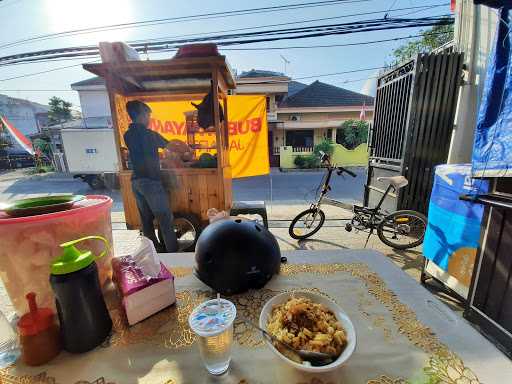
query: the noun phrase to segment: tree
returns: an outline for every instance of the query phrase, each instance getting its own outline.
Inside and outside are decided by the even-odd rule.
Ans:
[[[368,138],[368,130],[369,126],[368,122],[359,120],[346,120],[340,127],[337,131],[336,138],[337,143],[342,145],[348,149],[353,149],[363,143],[366,143]]]
[[[34,149],[39,149],[43,155],[47,157],[48,158],[50,158],[51,154],[51,147],[49,142],[43,139],[39,138],[38,138],[33,141],[33,145]]]
[[[67,121],[71,119],[71,108],[72,104],[58,97],[54,96],[50,98],[49,103],[50,109],[48,113],[49,124],[58,124]]]
[[[453,24],[448,25],[436,25],[426,30],[421,31],[421,37],[417,40],[409,42],[394,50],[392,54],[392,65],[395,65],[410,59],[420,53],[429,52],[452,40],[453,40],[454,34]]]
[[[319,159],[320,157],[320,151],[321,151],[329,155],[332,155],[334,151],[333,142],[329,139],[324,139],[323,141],[318,144],[314,146],[314,155],[318,156]]]

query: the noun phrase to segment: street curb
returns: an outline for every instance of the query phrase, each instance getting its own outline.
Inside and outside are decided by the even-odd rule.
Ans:
[[[324,171],[326,169],[324,168],[314,168],[310,169],[290,168],[279,168],[279,171],[283,173],[300,172],[304,173]],[[365,169],[368,167],[362,166],[347,166],[343,167],[349,169],[354,169],[358,170],[361,169]]]

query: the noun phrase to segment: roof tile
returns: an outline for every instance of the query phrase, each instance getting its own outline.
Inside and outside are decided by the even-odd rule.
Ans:
[[[280,107],[320,107],[343,106],[359,106],[364,104],[369,105],[373,105],[374,101],[373,97],[369,96],[321,82],[317,80],[308,86],[287,98],[281,103]]]

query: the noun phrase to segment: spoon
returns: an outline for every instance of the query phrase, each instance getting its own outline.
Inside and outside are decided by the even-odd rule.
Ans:
[[[293,353],[301,359],[301,360],[309,362],[313,366],[322,366],[327,365],[333,362],[336,357],[326,353],[310,351],[302,350],[298,350],[294,348],[287,343],[280,340],[255,324],[248,320],[243,319],[243,321],[261,332],[265,337],[274,342],[278,343]]]

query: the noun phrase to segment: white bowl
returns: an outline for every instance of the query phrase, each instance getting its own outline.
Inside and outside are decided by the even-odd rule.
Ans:
[[[298,291],[278,294],[266,302],[260,314],[259,323],[260,328],[267,330],[267,322],[274,305],[278,305],[286,302],[291,297],[305,297],[316,303],[324,305],[332,311],[345,330],[347,335],[347,344],[341,355],[333,362],[327,365],[321,366],[315,366],[300,364],[291,360],[279,352],[267,338],[264,339],[269,348],[280,358],[289,365],[294,367],[302,371],[317,373],[328,372],[337,369],[347,361],[353,353],[356,347],[356,335],[354,327],[347,314],[342,310],[340,306],[322,295],[308,292]]]

